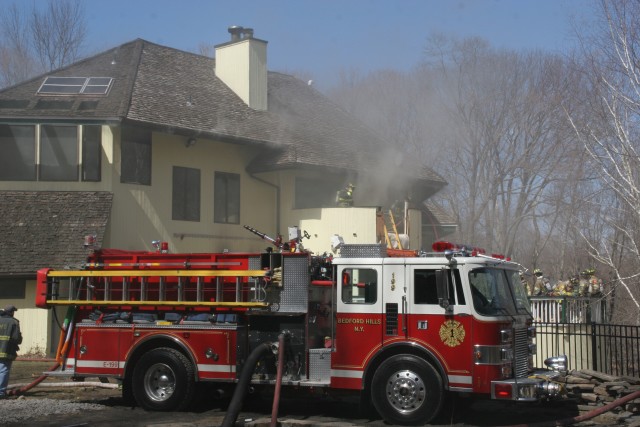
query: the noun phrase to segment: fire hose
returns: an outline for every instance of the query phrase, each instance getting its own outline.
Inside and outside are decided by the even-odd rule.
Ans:
[[[224,427],[233,427],[241,409],[245,394],[248,390],[248,386],[256,366],[260,359],[271,351],[271,343],[262,343],[254,349],[249,356],[246,361],[231,401],[229,405],[224,419],[221,426]]]
[[[283,370],[284,368],[284,361],[285,339],[289,334],[281,333],[278,338],[279,342],[278,359],[276,384],[274,392],[274,398],[272,408],[272,413],[270,427],[277,427],[277,416],[278,412]]]
[[[73,319],[75,315],[76,307],[71,305],[67,310],[63,326],[62,325],[58,348],[56,352],[56,363],[47,371],[54,371],[63,364],[68,352],[71,339],[71,335],[74,324]],[[46,374],[42,374],[30,383],[22,387],[12,389],[7,391],[7,395],[19,395],[24,393],[41,383],[45,379],[49,376]]]
[[[618,399],[608,404],[578,416],[552,421],[530,424],[522,424],[510,426],[508,427],[543,427],[566,426],[572,425],[580,422],[585,421],[607,412],[630,401],[640,397],[640,391],[637,391]]]

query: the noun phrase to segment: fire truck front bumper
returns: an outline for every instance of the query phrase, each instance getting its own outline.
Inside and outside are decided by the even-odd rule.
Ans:
[[[523,378],[492,381],[491,386],[491,398],[495,399],[531,402],[558,397],[564,392],[563,385],[555,379],[560,376],[562,372],[566,372],[568,364],[567,357],[565,355],[549,358],[543,362],[553,370],[540,370],[535,372],[527,378]]]
[[[560,395],[563,387],[549,378],[548,379],[537,377],[494,381],[491,384],[491,399],[508,400],[526,402],[535,402],[544,399],[552,398]]]

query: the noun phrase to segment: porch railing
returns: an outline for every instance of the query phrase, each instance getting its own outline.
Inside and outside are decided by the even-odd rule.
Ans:
[[[566,297],[530,297],[533,316],[537,334],[536,339],[537,352],[533,361],[536,367],[544,367],[543,362],[547,357],[566,354],[569,360],[569,369],[590,369],[617,376],[640,376],[640,325],[618,325],[609,323],[607,299],[598,298]]]

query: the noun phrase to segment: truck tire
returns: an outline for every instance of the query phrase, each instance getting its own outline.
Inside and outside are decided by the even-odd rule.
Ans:
[[[164,411],[185,410],[193,400],[196,387],[194,369],[193,365],[185,355],[173,348],[156,348],[143,355],[134,367],[132,381],[132,391],[138,405],[147,410]]]
[[[374,406],[382,418],[391,424],[406,425],[426,424],[435,418],[441,410],[444,397],[443,382],[441,377],[433,366],[422,359],[412,355],[395,355],[384,361],[377,369],[371,384],[371,397]]]

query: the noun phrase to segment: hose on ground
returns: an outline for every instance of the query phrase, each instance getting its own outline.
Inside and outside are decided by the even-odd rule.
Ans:
[[[630,401],[640,397],[640,391],[637,391],[618,399],[608,404],[578,416],[559,420],[538,423],[530,424],[522,424],[510,426],[508,427],[546,427],[565,426],[569,426],[580,422],[585,421],[607,412]]]
[[[47,378],[47,375],[43,374],[30,383],[25,386],[18,388],[12,388],[11,390],[7,390],[6,394],[11,396],[15,395],[19,395],[24,393],[41,383],[45,379]],[[57,369],[61,364],[57,361],[56,364],[51,367],[48,371],[53,371]]]
[[[248,386],[254,371],[256,365],[260,359],[271,351],[271,343],[262,343],[254,349],[246,360],[237,384],[232,398],[222,423],[222,427],[232,427],[235,423],[241,409],[244,398],[248,389]]]
[[[84,382],[86,381],[74,381],[72,382],[48,382],[40,384],[39,383],[39,387],[50,388],[65,388],[86,387],[90,387],[110,389],[116,389],[120,387],[120,385],[115,383],[104,383],[96,381]],[[32,384],[16,384],[9,387],[8,386],[8,390],[19,389],[28,385],[30,386]]]

